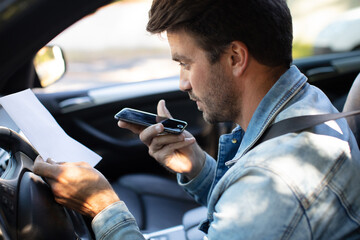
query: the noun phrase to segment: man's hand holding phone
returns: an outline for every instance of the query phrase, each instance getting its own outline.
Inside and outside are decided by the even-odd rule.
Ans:
[[[179,134],[163,134],[165,129],[163,123],[158,123],[147,127],[132,123],[126,122],[121,120],[117,123],[119,127],[128,129],[137,134],[139,134],[140,140],[149,147],[149,154],[165,167],[177,173],[184,174],[189,180],[194,178],[201,170],[205,161],[205,152],[200,148],[195,139],[187,130]],[[158,116],[169,118],[173,118],[166,107],[164,100],[160,100],[157,107],[157,112]]]

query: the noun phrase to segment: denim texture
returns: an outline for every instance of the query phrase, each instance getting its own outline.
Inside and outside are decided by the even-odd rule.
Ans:
[[[220,136],[218,162],[207,155],[205,164],[198,176],[187,183],[179,173],[178,178],[179,184],[200,203],[208,208],[207,218],[199,227],[207,233],[207,239],[212,240],[225,239],[229,240],[244,239],[359,239],[360,213],[360,153],[352,133],[344,119],[324,123],[298,133],[290,133],[271,139],[253,147],[264,131],[273,123],[291,117],[305,115],[337,112],[328,99],[319,89],[308,84],[306,77],[293,65],[276,83],[263,99],[253,116],[245,133],[239,125],[229,134]],[[135,221],[122,202],[109,207],[97,215],[92,224],[97,239],[142,239],[136,226]]]
[[[209,156],[202,172],[190,182],[184,182],[179,175],[179,183],[202,204],[208,207],[208,218],[199,228],[206,232],[208,239],[347,239],[359,239],[360,213],[360,156],[358,147],[345,119],[327,122],[298,133],[289,133],[262,143],[253,148],[252,147],[267,127],[277,121],[296,116],[337,112],[328,99],[319,89],[306,83],[306,77],[293,65],[278,81],[263,99],[256,111],[245,134],[239,126],[230,134],[222,136],[219,145],[219,154],[217,162]],[[198,183],[211,181],[207,178],[215,180],[211,188],[203,188]],[[235,143],[232,139],[237,139],[238,149],[230,147]],[[227,152],[231,148],[233,152]]]

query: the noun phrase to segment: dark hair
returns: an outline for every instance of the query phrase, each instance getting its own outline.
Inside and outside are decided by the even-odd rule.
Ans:
[[[284,66],[289,67],[292,61],[292,21],[290,11],[285,0],[153,0],[152,6],[149,12],[149,21],[146,29],[151,33],[161,33],[165,31],[172,32],[183,30],[194,36],[200,47],[204,49],[209,55],[210,62],[215,63],[230,43],[237,40],[243,42],[247,47],[250,53],[256,60],[265,65],[272,66]]]

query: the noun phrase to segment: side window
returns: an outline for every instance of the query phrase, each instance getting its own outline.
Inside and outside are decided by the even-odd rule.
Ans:
[[[146,30],[146,26],[148,19],[148,11],[151,6],[152,0],[143,0],[131,1],[123,0],[121,1],[116,1],[111,4],[100,9],[96,12],[84,18],[66,30],[54,39],[48,44],[60,46],[63,51],[66,59],[67,67],[67,71],[61,80],[47,87],[46,91],[74,90],[82,88],[88,88],[129,82],[140,81],[170,77],[178,74],[178,67],[171,59],[168,45],[165,37],[149,34]]]
[[[60,46],[64,51],[67,64],[67,72],[61,80],[47,87],[46,91],[73,90],[114,84],[163,78],[174,76],[178,74],[178,66],[171,59],[168,45],[165,36],[150,35],[145,29],[152,0],[123,0],[116,1],[79,21],[61,34],[50,43]],[[293,54],[295,59],[305,57],[322,54],[352,51],[360,49],[360,0],[287,0],[293,19],[294,33]]]
[[[360,49],[360,1],[356,0],[300,0],[287,0],[293,18],[294,32],[294,58],[298,58],[315,55],[351,51]]]

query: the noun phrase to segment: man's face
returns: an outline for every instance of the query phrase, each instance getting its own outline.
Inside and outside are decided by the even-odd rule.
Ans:
[[[228,67],[229,61],[222,56],[219,61],[214,64],[210,63],[205,51],[199,47],[192,36],[183,31],[179,31],[174,33],[172,32],[167,34],[173,60],[179,62],[181,68],[180,71],[180,90],[188,92],[191,100],[196,101],[199,110],[203,112],[203,116],[205,120],[211,123],[226,121],[234,121],[236,118],[238,109],[236,107],[236,103],[239,97],[235,89],[233,79],[230,68]]]

